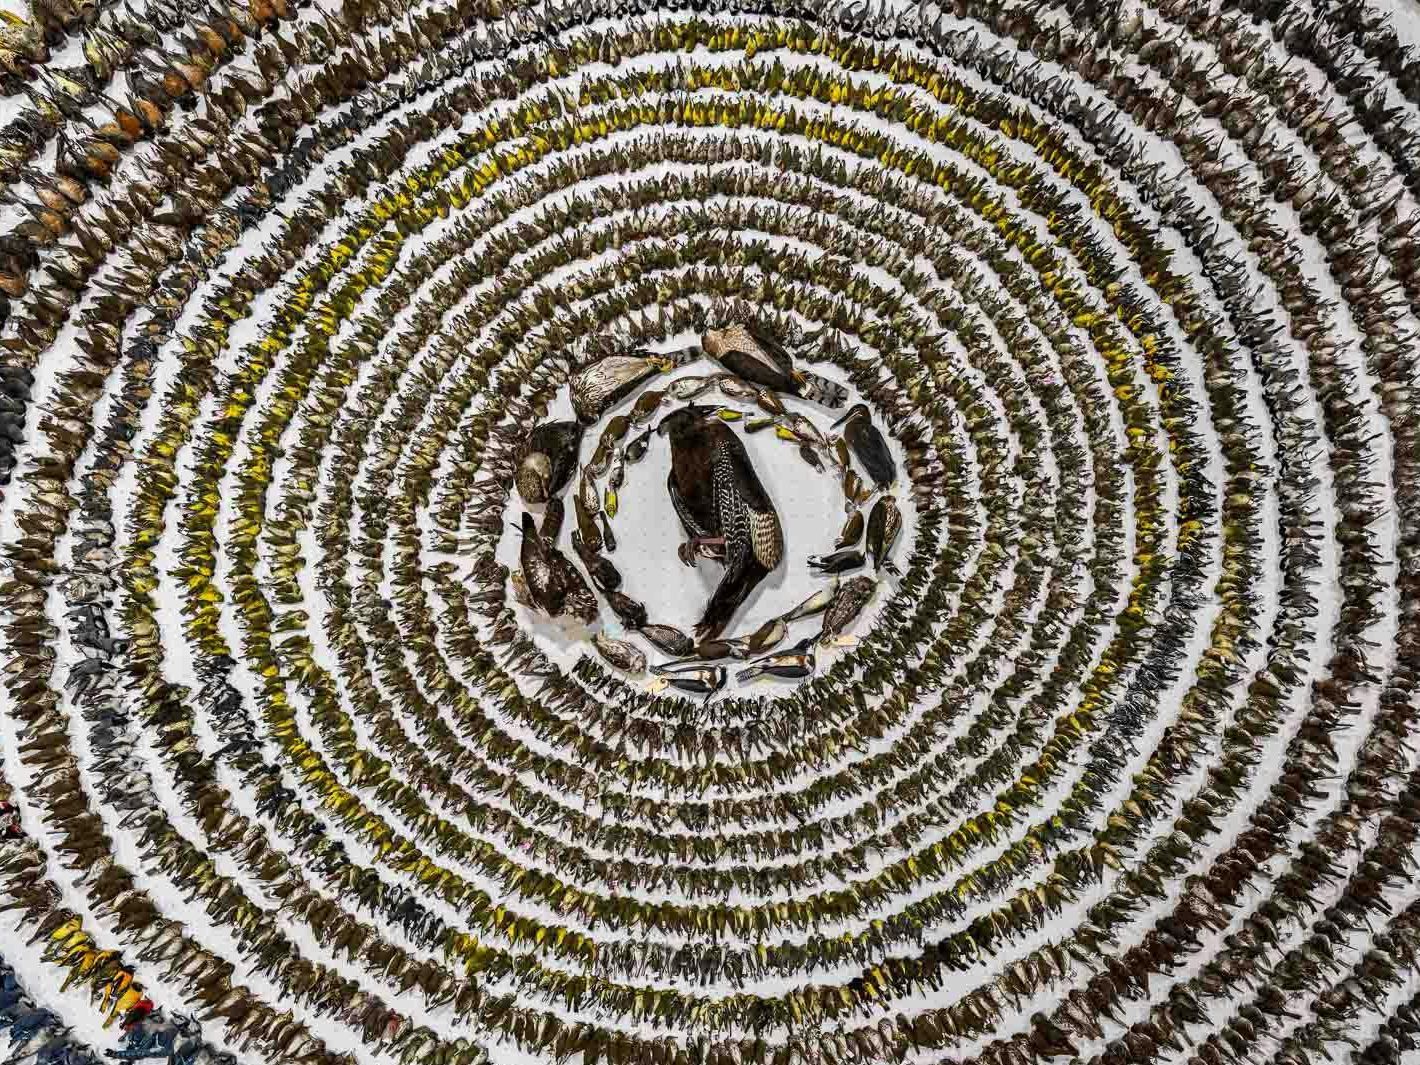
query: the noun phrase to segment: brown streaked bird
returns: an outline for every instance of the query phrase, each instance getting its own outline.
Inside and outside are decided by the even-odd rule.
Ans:
[[[862,465],[869,478],[880,490],[889,488],[896,480],[897,473],[894,460],[886,440],[881,432],[872,422],[870,410],[866,404],[860,403],[852,407],[832,428],[842,427],[843,436],[854,455]]]
[[[594,424],[604,413],[651,377],[674,368],[675,360],[644,350],[637,350],[629,353],[608,355],[586,366],[571,378],[569,387],[573,409],[579,421],[586,425]]]
[[[519,494],[525,503],[532,505],[545,503],[565,487],[575,470],[584,427],[574,421],[544,422],[533,429],[519,455],[515,481]]]
[[[671,413],[658,426],[658,433],[670,436],[672,468],[668,477],[668,492],[689,538],[677,549],[682,562],[692,566],[699,555],[723,562],[725,570],[694,633],[702,640],[719,636],[761,580],[781,564],[784,545],[781,525],[776,511],[737,435],[723,422],[713,416],[713,407],[689,406]]]
[[[554,618],[568,614],[588,624],[598,617],[596,597],[568,558],[559,551],[554,544],[542,538],[531,515],[524,512],[521,522],[522,543],[520,557],[523,577],[530,597],[539,610]]]
[[[819,642],[823,644],[851,645],[857,642],[856,638],[842,636],[843,631],[856,619],[872,597],[876,588],[875,579],[865,576],[858,576],[843,582],[824,614]]]
[[[887,569],[889,573],[898,574],[897,568],[890,560],[889,556],[902,528],[902,517],[894,496],[884,494],[875,503],[870,513],[867,524],[867,549],[876,570]]]
[[[820,376],[795,369],[791,355],[776,338],[753,324],[736,323],[721,329],[709,330],[703,335],[701,345],[706,354],[741,379],[777,392],[800,397],[832,408],[842,406],[847,400],[847,391],[843,386]]]

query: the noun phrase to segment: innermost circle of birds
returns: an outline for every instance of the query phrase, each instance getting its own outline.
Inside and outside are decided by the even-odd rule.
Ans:
[[[781,691],[814,675],[825,653],[855,644],[865,607],[899,571],[893,560],[905,522],[895,494],[899,466],[867,403],[854,403],[844,384],[798,368],[791,345],[761,326],[739,320],[705,332],[698,342],[663,354],[631,347],[588,360],[566,383],[572,417],[548,417],[532,428],[503,426],[516,448],[513,488],[521,511],[512,522],[516,567],[504,571],[514,598],[562,649],[588,648],[621,674],[644,681],[645,690],[708,700],[731,687]],[[700,614],[690,631],[651,615],[645,604],[629,594],[614,555],[636,508],[623,508],[627,471],[658,445],[669,450],[669,472],[663,490],[678,521],[676,546],[664,563],[698,568],[707,562],[718,579],[704,604],[684,604],[682,611]],[[766,480],[742,437],[769,435],[796,452],[805,476],[834,480],[845,517],[836,534],[815,515],[808,516],[823,539],[820,552],[791,559],[774,485]],[[778,588],[760,587],[794,569],[811,573],[820,583],[809,596],[780,609]],[[668,541],[659,524],[648,544],[621,563],[652,575],[665,572],[651,545]],[[757,590],[779,611],[755,627],[744,620]]]

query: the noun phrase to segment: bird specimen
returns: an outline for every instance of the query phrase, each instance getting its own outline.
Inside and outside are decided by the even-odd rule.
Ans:
[[[894,496],[884,494],[876,500],[868,518],[866,543],[868,556],[872,560],[875,570],[887,569],[891,574],[898,571],[889,558],[902,526],[902,517]]]
[[[845,631],[857,618],[875,593],[877,583],[872,577],[858,576],[842,582],[838,587],[832,600],[824,612],[819,643],[852,643],[852,638],[843,636]]]
[[[691,566],[699,556],[723,562],[723,575],[694,631],[698,640],[718,636],[762,579],[779,566],[783,555],[783,537],[777,513],[738,437],[706,407],[687,406],[667,416],[658,426],[658,432],[670,440],[671,468],[667,483],[672,502],[688,537],[677,549],[682,562]]]
[[[541,423],[529,434],[517,463],[515,482],[520,496],[525,503],[534,505],[546,503],[561,492],[575,472],[579,447],[584,430],[582,425],[573,421]]]
[[[897,479],[896,465],[886,439],[878,428],[872,423],[870,409],[866,404],[861,403],[853,405],[833,427],[840,430],[853,455],[862,466],[870,481],[880,490],[887,490]]]
[[[650,378],[674,368],[674,362],[645,350],[620,354],[608,354],[596,359],[574,375],[569,383],[572,405],[578,419],[584,425],[594,424],[601,416]]]
[[[701,345],[705,353],[743,381],[777,392],[800,397],[831,407],[843,406],[847,393],[842,385],[795,368],[792,356],[778,340],[765,331],[751,324],[736,323],[723,328],[710,330],[702,336]]]
[[[542,537],[532,516],[525,512],[521,519],[520,572],[530,600],[542,612],[553,619],[567,615],[589,625],[599,613],[594,595],[569,559],[550,541]]]

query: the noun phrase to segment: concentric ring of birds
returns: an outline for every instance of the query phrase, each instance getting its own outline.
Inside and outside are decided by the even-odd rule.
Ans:
[[[19,1063],[564,1062],[675,1065],[1405,1062],[1420,1054],[1418,457],[1420,65],[1403,5],[1289,0],[711,6],[337,3],[41,3],[0,16],[0,966],[0,1057]]]

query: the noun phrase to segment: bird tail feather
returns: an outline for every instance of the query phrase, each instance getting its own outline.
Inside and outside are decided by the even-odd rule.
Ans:
[[[843,385],[813,373],[801,372],[803,379],[799,394],[803,398],[832,409],[844,407],[848,397],[847,389]]]
[[[748,597],[758,582],[755,566],[727,568],[707,605],[704,615],[696,627],[696,635],[701,641],[715,638],[728,626],[735,613]]]

